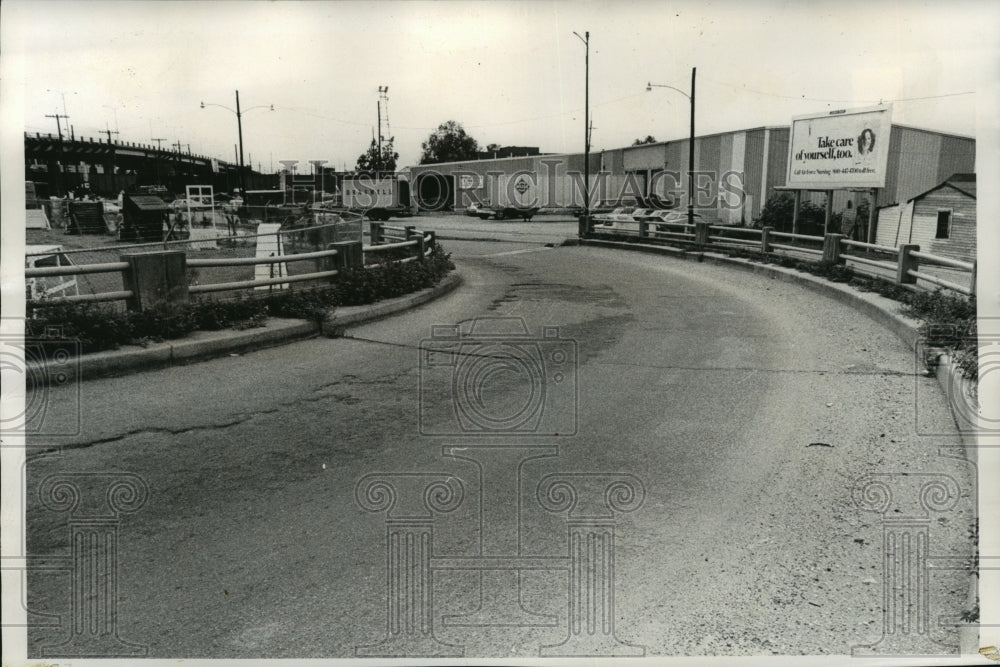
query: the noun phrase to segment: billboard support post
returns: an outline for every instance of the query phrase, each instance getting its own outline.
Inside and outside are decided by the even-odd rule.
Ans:
[[[792,234],[798,234],[798,229],[799,213],[801,206],[801,202],[802,190],[795,190],[794,193],[793,214],[792,221]]]
[[[877,201],[878,191],[876,188],[872,188],[871,193],[871,201],[869,207],[867,238],[867,242],[871,244],[875,244],[876,230]]]
[[[830,233],[830,223],[832,218],[833,198],[833,190],[826,190],[826,197],[824,217],[824,230],[823,232],[824,236]]]

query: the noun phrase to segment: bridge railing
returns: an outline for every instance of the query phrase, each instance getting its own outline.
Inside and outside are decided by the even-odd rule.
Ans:
[[[405,240],[365,245],[360,241],[327,241],[321,232],[332,224],[241,237],[240,253],[253,252],[254,243],[271,236],[274,246],[307,251],[259,256],[208,256],[196,249],[197,244],[208,244],[206,240],[124,245],[101,250],[101,254],[118,253],[117,260],[58,266],[26,267],[25,274],[26,282],[56,278],[77,278],[100,275],[106,279],[92,286],[89,293],[50,297],[32,297],[29,286],[28,305],[35,307],[94,302],[124,302],[124,307],[140,311],[154,301],[147,292],[152,289],[168,294],[182,293],[192,295],[250,290],[310,282],[328,283],[345,269],[383,266],[393,261],[402,263],[425,260],[431,254],[436,242],[434,232],[405,228]],[[69,257],[81,257],[90,250],[57,252]],[[208,282],[201,280],[207,270],[214,271],[215,280]],[[260,275],[255,269],[261,266],[267,267],[266,276]],[[165,263],[174,268],[162,269],[157,263]],[[246,279],[249,270],[254,272],[253,279]],[[31,256],[54,254],[51,250]],[[161,277],[168,275],[166,286]]]
[[[970,296],[975,294],[976,262],[968,262],[921,251],[919,245],[905,244],[894,247],[855,241],[838,234],[819,236],[777,232],[772,227],[750,228],[698,222],[694,224],[618,221],[611,226],[587,225],[590,236],[633,236],[642,241],[659,241],[702,250],[712,247],[744,250],[765,255],[780,255],[828,264],[843,264],[860,274],[885,279],[914,290],[942,288]]]

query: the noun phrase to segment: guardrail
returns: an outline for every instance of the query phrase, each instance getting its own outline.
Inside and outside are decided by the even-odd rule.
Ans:
[[[703,250],[708,246],[740,249],[767,255],[777,254],[787,256],[804,255],[806,259],[827,264],[842,264],[868,276],[892,280],[911,289],[926,289],[925,283],[971,296],[975,294],[976,262],[967,262],[920,251],[919,245],[903,244],[895,248],[848,239],[839,233],[818,236],[778,232],[771,227],[753,228],[720,225],[698,222],[693,226],[680,223],[662,223],[646,221],[616,221],[613,226],[599,225],[581,219],[581,231],[586,235],[616,235],[635,236],[641,241],[660,240]],[[932,273],[931,269],[944,269],[967,279],[961,282]],[[668,229],[684,228],[683,232],[664,231]]]
[[[160,252],[146,252],[121,255],[121,261],[50,267],[26,267],[25,279],[75,276],[104,273],[117,273],[129,289],[49,298],[27,299],[31,306],[40,306],[92,302],[126,301],[129,308],[143,310],[142,296],[145,292],[149,303],[149,275],[164,272],[151,263],[175,261],[180,268],[173,271],[181,277],[167,278],[168,285],[154,284],[152,288],[168,293],[179,288],[186,294],[200,294],[251,289],[309,281],[333,279],[346,268],[373,268],[394,261],[401,262],[422,261],[430,255],[436,242],[435,233],[410,227],[392,227],[389,231],[403,230],[403,240],[384,242],[398,237],[396,233],[373,235],[377,242],[365,246],[360,241],[329,243],[326,250],[259,257],[189,258],[184,250],[172,250],[167,243],[122,245],[114,250],[149,250],[155,247]],[[217,283],[189,285],[188,269],[257,266],[270,265],[270,277]],[[317,271],[292,275],[275,275],[275,266],[305,261],[317,261]],[[332,225],[287,230],[291,233],[306,232]],[[374,256],[390,255],[380,261],[365,261]],[[253,238],[270,235],[251,235],[239,238]],[[73,254],[73,251],[64,251],[59,254]],[[176,284],[183,277],[183,285]],[[51,255],[47,252],[33,255]]]

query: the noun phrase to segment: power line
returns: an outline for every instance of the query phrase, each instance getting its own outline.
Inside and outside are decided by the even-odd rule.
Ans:
[[[975,94],[974,91],[969,91],[917,97],[892,99],[866,100],[830,98],[815,98],[802,95],[788,95],[758,90],[749,88],[742,84],[736,84],[704,77],[710,82],[745,92],[771,97],[785,99],[824,102],[853,103],[891,103],[937,99]]]
[[[907,98],[903,98],[891,100],[887,100],[890,102],[901,102],[925,100],[936,99],[968,95],[974,95],[976,91],[964,91],[966,92],[950,93],[930,96]]]
[[[479,129],[517,124],[557,117],[572,115],[584,111],[583,107],[579,107],[560,112],[496,123],[467,125],[462,125],[469,129]],[[284,107],[282,108],[318,118],[344,124],[365,127],[370,126],[370,123],[338,119],[311,108],[295,107]],[[603,107],[643,95],[643,93],[635,93],[598,103],[591,103],[591,107]],[[397,126],[398,129],[417,131],[435,131],[437,127]]]

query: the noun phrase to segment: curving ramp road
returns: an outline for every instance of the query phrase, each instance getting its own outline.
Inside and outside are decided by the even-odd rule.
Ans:
[[[29,553],[54,558],[69,553],[67,515],[41,506],[33,490],[51,473],[134,472],[149,489],[144,507],[119,519],[118,634],[156,657],[263,657],[633,655],[901,654],[946,655],[957,651],[958,631],[937,624],[968,609],[968,576],[959,568],[937,568],[919,583],[883,566],[883,528],[901,515],[918,527],[889,526],[898,539],[928,540],[928,554],[958,564],[970,555],[967,532],[974,517],[974,467],[961,458],[953,427],[936,383],[918,373],[913,356],[893,335],[846,306],[789,284],[720,267],[597,248],[449,241],[466,284],[449,296],[404,314],[348,330],[342,339],[318,339],[184,367],[85,383],[80,394],[81,433],[77,436],[34,439],[33,445],[73,445],[60,452],[34,456],[27,467]],[[68,614],[66,579],[39,572],[29,576],[29,606]],[[890,606],[882,591],[884,584],[913,591],[930,615]],[[52,395],[51,423],[71,419],[75,398],[67,389]],[[63,641],[65,631],[39,628],[30,631],[32,649]],[[921,506],[923,482],[936,483],[940,502]],[[927,562],[902,549],[895,555],[919,570]],[[935,436],[916,433],[917,413]],[[885,608],[908,611],[885,621]]]

